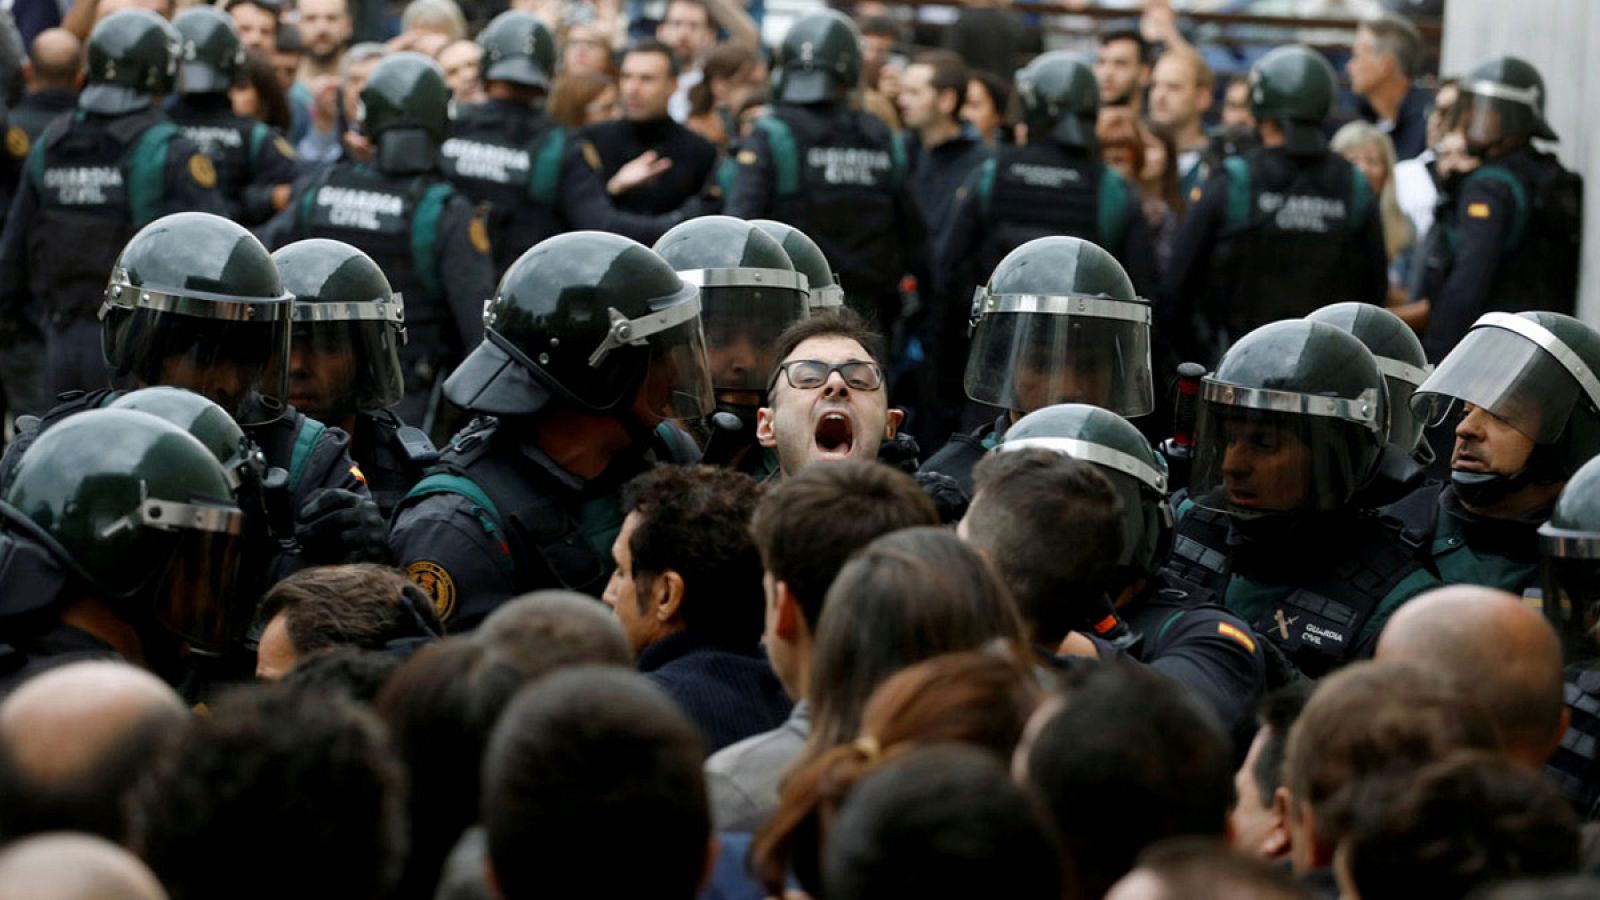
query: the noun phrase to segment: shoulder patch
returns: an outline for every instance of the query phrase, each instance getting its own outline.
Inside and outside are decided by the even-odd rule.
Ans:
[[[587,140],[582,143],[582,153],[589,166],[596,171],[602,170],[603,164],[600,156],[594,145]]]
[[[285,157],[292,160],[297,159],[297,153],[285,136],[278,134],[274,140],[274,144],[277,150]]]
[[[1489,218],[1491,214],[1489,203],[1479,202],[1469,203],[1466,211],[1468,216],[1472,218],[1485,219]]]
[[[491,251],[490,239],[485,221],[481,216],[475,215],[470,222],[468,230],[468,235],[473,248],[482,255],[488,255]]]
[[[751,150],[746,149],[738,152],[736,159],[737,164],[742,165],[752,165],[756,163],[758,159],[757,154]]]
[[[31,143],[26,132],[18,126],[11,126],[6,134],[5,143],[7,152],[14,157],[19,159],[27,156],[30,149]]]
[[[188,171],[192,179],[201,187],[207,189],[214,188],[216,183],[216,174],[212,162],[202,153],[196,152],[188,160]]]
[[[456,588],[450,574],[441,566],[435,562],[423,560],[411,563],[404,573],[430,597],[441,620],[448,621],[456,607]]]
[[[359,484],[364,485],[368,484],[367,479],[359,465],[353,464],[349,468],[349,473]]]
[[[1252,654],[1256,651],[1255,641],[1243,631],[1235,626],[1226,622],[1218,622],[1217,629],[1219,634],[1234,640],[1243,646]]]

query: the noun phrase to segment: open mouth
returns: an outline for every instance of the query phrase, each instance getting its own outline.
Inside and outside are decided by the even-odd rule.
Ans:
[[[853,424],[850,418],[841,413],[833,412],[824,415],[818,422],[814,434],[814,442],[821,458],[844,458],[849,456],[854,444]]]

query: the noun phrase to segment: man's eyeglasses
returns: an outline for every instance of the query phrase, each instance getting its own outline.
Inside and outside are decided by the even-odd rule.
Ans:
[[[816,360],[794,360],[781,364],[773,377],[769,390],[777,383],[778,373],[782,373],[792,388],[803,390],[815,389],[824,385],[835,371],[839,372],[848,387],[855,390],[874,391],[882,387],[883,381],[881,368],[875,362],[855,360],[834,364]]]

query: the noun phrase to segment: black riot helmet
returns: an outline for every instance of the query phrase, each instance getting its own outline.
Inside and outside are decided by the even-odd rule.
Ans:
[[[774,56],[771,79],[773,100],[790,104],[809,104],[842,100],[858,87],[864,69],[860,33],[853,22],[843,14],[833,10],[824,9],[808,13],[795,21],[785,35]]]
[[[393,293],[385,274],[369,256],[354,246],[335,240],[309,239],[287,244],[272,255],[286,289],[293,297],[293,326],[289,373],[289,397],[296,408],[322,421],[337,422],[357,412],[377,411],[398,403],[405,392],[398,348],[406,341],[402,296]]]
[[[653,248],[688,283],[698,286],[713,387],[717,389],[762,392],[777,365],[776,340],[786,327],[807,316],[805,276],[797,272],[781,245],[756,225],[729,216],[704,216],[681,223],[662,236]]]
[[[232,628],[227,619],[237,580],[238,538],[244,524],[227,474],[210,449],[176,425],[148,413],[125,409],[102,409],[74,415],[42,433],[23,455],[0,504],[3,531],[17,530],[46,548],[71,575],[108,602],[119,619],[137,626],[155,625],[203,650],[220,651]],[[16,591],[0,602],[0,615],[25,614],[55,599],[43,592]]]
[[[820,247],[805,232],[785,223],[763,219],[756,219],[749,222],[779,242],[796,270],[807,278],[807,305],[812,314],[844,306],[844,293],[837,276]]]
[[[161,16],[147,9],[126,9],[114,13],[99,22],[91,32],[86,51],[86,86],[79,96],[78,106],[85,111],[107,115],[117,115],[149,108],[155,98],[172,92],[177,80],[184,44],[179,32]]]
[[[1257,122],[1274,121],[1282,128],[1286,148],[1293,154],[1319,153],[1327,146],[1321,126],[1332,113],[1337,91],[1337,74],[1324,56],[1305,46],[1289,45],[1271,50],[1253,66],[1249,75],[1250,99],[1252,114]]]
[[[1129,421],[1110,411],[1083,404],[1063,404],[1044,407],[1021,418],[1006,431],[996,448],[1000,452],[1028,449],[1048,449],[1096,465],[1107,477],[1123,502],[1123,554],[1118,564],[1123,573],[1118,583],[1125,586],[1139,578],[1152,576],[1164,563],[1171,546],[1174,527],[1174,515],[1168,501],[1168,468],[1165,460]]]
[[[549,238],[524,253],[505,273],[485,313],[485,339],[445,381],[445,397],[468,410],[496,415],[528,415],[542,409],[552,395],[590,413],[625,415],[637,395],[652,415],[676,418],[698,417],[712,409],[712,397],[696,286],[685,283],[659,255],[635,241],[609,233],[578,231]]]
[[[1600,457],[1583,465],[1565,485],[1548,522],[1539,528],[1541,552],[1543,560],[1543,608],[1561,636],[1566,647],[1568,662],[1592,659],[1600,650],[1595,638],[1600,621]]]
[[[1307,320],[1324,322],[1353,335],[1367,347],[1385,378],[1388,395],[1388,443],[1420,464],[1429,465],[1435,456],[1425,436],[1424,423],[1414,416],[1410,406],[1410,397],[1432,371],[1416,333],[1397,316],[1382,307],[1358,302],[1343,302],[1323,307],[1306,316]]]
[[[114,380],[125,386],[167,385],[191,389],[215,401],[243,425],[261,424],[279,418],[284,412],[292,303],[267,250],[247,229],[227,219],[207,213],[189,212],[165,216],[142,228],[124,247],[114,265],[100,311],[103,350]]]
[[[1358,489],[1375,475],[1386,439],[1387,397],[1383,375],[1369,350],[1353,336],[1321,321],[1289,320],[1267,324],[1246,335],[1229,349],[1214,372],[1201,380],[1195,454],[1190,489],[1196,503],[1242,518],[1298,512],[1324,512],[1344,508]]]
[[[1415,416],[1426,424],[1440,424],[1467,404],[1483,408],[1533,441],[1535,445],[1522,469],[1512,475],[1452,470],[1452,481],[1461,497],[1473,505],[1488,506],[1528,484],[1556,484],[1568,478],[1593,456],[1600,455],[1600,334],[1579,320],[1559,313],[1542,312],[1490,313],[1481,317],[1417,390],[1411,400]]]
[[[366,135],[373,140],[376,148],[374,159],[378,170],[389,173],[411,173],[431,170],[436,164],[440,147],[447,138],[451,109],[451,95],[442,71],[436,62],[420,53],[406,51],[387,55],[373,69],[360,95],[360,119]]]
[[[549,90],[558,57],[555,40],[549,28],[534,14],[519,10],[509,10],[496,16],[479,35],[477,41],[482,49],[481,77],[483,81],[502,81]]]
[[[1031,142],[1043,140],[1046,136],[1061,144],[1093,151],[1097,146],[1095,131],[1099,102],[1098,88],[1090,62],[1078,54],[1067,51],[1051,51],[1039,55],[1015,74],[1015,83]]]
[[[1459,84],[1459,98],[1453,110],[1449,127],[1465,134],[1469,149],[1478,154],[1508,138],[1558,140],[1545,117],[1546,90],[1542,77],[1533,65],[1517,57],[1502,56],[1490,59],[1473,68]]]
[[[199,5],[187,8],[172,21],[184,41],[180,85],[181,91],[186,94],[224,93],[233,86],[243,69],[246,53],[232,16],[215,6]]]
[[[1132,418],[1151,412],[1154,400],[1150,355],[1151,310],[1147,301],[1138,297],[1125,271],[1111,254],[1086,239],[1054,236],[1029,241],[1007,255],[975,295],[972,312],[973,336],[964,378],[965,391],[972,400],[1024,413],[1061,403],[1088,403]]]

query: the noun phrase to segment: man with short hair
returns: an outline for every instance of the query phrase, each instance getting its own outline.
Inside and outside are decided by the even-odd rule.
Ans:
[[[1140,32],[1129,29],[1109,32],[1102,36],[1093,66],[1094,75],[1099,87],[1100,105],[1104,107],[1129,107],[1137,113],[1143,112],[1144,92],[1150,82],[1151,68],[1147,60],[1149,47]]]
[[[714,821],[719,831],[751,830],[776,810],[780,781],[811,733],[807,709],[813,640],[829,587],[851,554],[885,534],[909,527],[938,525],[939,519],[931,500],[909,477],[889,467],[867,461],[849,460],[811,467],[778,484],[759,503],[751,527],[764,566],[765,620],[763,643],[772,667],[788,695],[797,700],[789,719],[779,727],[723,749],[707,759],[705,770]]]
[[[507,602],[488,616],[469,639],[496,652],[524,672],[530,681],[561,668],[582,664],[633,667],[633,650],[615,617],[604,605],[595,603],[593,597],[572,591],[549,589],[530,593]]]
[[[881,339],[868,330],[861,317],[845,308],[833,313],[814,316],[790,326],[777,340],[779,364],[768,387],[768,405],[757,412],[757,439],[761,446],[776,451],[781,474],[789,477],[814,462],[844,459],[875,460],[882,442],[893,438],[905,413],[889,407],[883,367],[874,352]]]
[[[230,0],[224,9],[234,19],[243,45],[248,50],[258,52],[270,58],[276,49],[281,7],[270,0]]]
[[[53,900],[102,900],[113,897],[123,900],[167,900],[167,895],[153,874],[136,856],[108,841],[82,834],[58,833],[35,837],[9,845],[0,855],[0,883],[5,885],[7,898],[49,897]]]
[[[1391,137],[1397,158],[1403,160],[1413,158],[1426,149],[1426,122],[1431,93],[1413,83],[1421,71],[1424,46],[1421,34],[1413,23],[1397,13],[1386,13],[1362,22],[1358,28],[1346,69],[1352,91],[1361,99],[1361,115]]]
[[[1313,900],[1313,895],[1280,868],[1230,852],[1216,841],[1199,838],[1180,838],[1162,842],[1139,856],[1138,867],[1118,882],[1106,896],[1106,900],[1173,900],[1186,897],[1205,896],[1247,897],[1253,900]]]
[[[191,715],[176,693],[156,676],[129,664],[105,661],[86,661],[66,665],[40,675],[17,688],[0,706],[0,844],[32,834],[55,831],[87,832],[119,843],[129,838],[124,802],[131,788],[153,763],[166,740],[186,728]]]
[[[483,819],[486,826],[491,882],[505,900],[555,896],[634,897],[687,900],[696,896],[714,853],[701,769],[705,746],[697,729],[671,700],[636,674],[581,666],[557,673],[523,690],[502,715],[490,741],[484,764]]]
[[[1234,781],[1236,800],[1229,814],[1231,844],[1240,853],[1275,862],[1286,858],[1290,845],[1287,823],[1274,800],[1283,780],[1283,762],[1290,730],[1311,696],[1314,683],[1306,679],[1287,684],[1264,697],[1258,705],[1256,719],[1257,731],[1249,746],[1246,757],[1235,772]]]
[[[960,57],[949,51],[928,51],[913,58],[902,76],[898,102],[903,124],[917,137],[910,174],[910,183],[930,235],[942,235],[950,215],[957,190],[980,163],[989,157],[989,151],[980,138],[962,123],[960,112],[969,79],[965,64]],[[925,279],[931,285],[931,275]]]
[[[463,38],[455,41],[440,49],[435,57],[445,74],[447,84],[451,89],[453,98],[458,105],[475,105],[483,102],[486,98],[481,78],[482,47],[472,40]]]
[[[410,580],[389,568],[367,563],[305,569],[278,582],[262,599],[256,617],[263,627],[257,652],[256,675],[262,680],[277,680],[287,674],[302,658],[315,651],[344,646],[408,656],[421,645],[442,635],[442,628],[430,599]]]
[[[350,42],[353,31],[353,23],[348,0],[298,0],[296,7],[298,11],[297,29],[306,53],[301,66],[300,80],[309,85],[317,76],[337,74],[346,46]]]
[[[653,215],[672,213],[700,194],[715,171],[718,158],[716,147],[669,116],[669,103],[679,83],[679,66],[672,49],[660,41],[646,40],[634,45],[623,56],[620,67],[619,94],[624,117],[589,127],[582,134],[598,152],[602,164],[598,173],[614,206],[632,212]]]
[[[1350,831],[1359,789],[1375,778],[1401,775],[1438,760],[1457,749],[1502,750],[1494,720],[1446,677],[1406,663],[1370,661],[1358,663],[1324,679],[1291,729],[1284,763],[1283,782],[1274,799],[1288,826],[1291,862],[1296,873],[1325,891],[1333,888],[1332,866],[1335,850]]]
[[[723,468],[662,466],[635,478],[624,490],[623,505],[628,514],[611,548],[616,567],[601,597],[618,618],[637,658],[640,671],[675,699],[706,736],[708,748],[713,751],[781,724],[792,706],[759,648],[761,608],[761,562],[748,530],[760,489],[743,474]]]
[[[656,28],[655,39],[670,49],[675,59],[674,76],[677,80],[669,106],[672,119],[682,123],[689,115],[688,90],[702,80],[701,64],[705,55],[717,42],[717,29],[710,10],[703,0],[668,0],[663,19]]]
[[[1542,614],[1515,595],[1491,588],[1463,584],[1439,588],[1414,598],[1395,613],[1380,636],[1374,658],[1412,663],[1446,676],[1474,697],[1496,721],[1510,758],[1534,769],[1542,766],[1560,744],[1569,716],[1563,701],[1562,650],[1554,629]]]
[[[28,94],[11,109],[8,123],[23,130],[30,142],[35,141],[52,120],[76,107],[79,75],[82,59],[82,44],[73,33],[63,28],[52,28],[41,32],[34,40],[24,70]]]
[[[1171,47],[1157,59],[1151,75],[1149,117],[1152,124],[1171,138],[1178,151],[1176,163],[1180,179],[1180,194],[1188,199],[1210,173],[1203,164],[1204,152],[1210,143],[1202,120],[1212,104],[1214,77],[1203,56],[1191,46]]]

